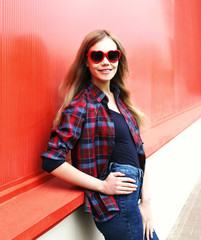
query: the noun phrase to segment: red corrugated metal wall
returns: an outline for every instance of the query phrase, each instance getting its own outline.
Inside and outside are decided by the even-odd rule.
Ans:
[[[201,0],[171,0],[167,1],[155,0],[146,1],[114,0],[91,1],[55,0],[0,0],[1,29],[0,38],[1,53],[0,64],[1,83],[0,94],[0,137],[1,185],[9,184],[14,181],[40,173],[41,165],[40,154],[43,150],[50,132],[52,121],[59,104],[57,92],[58,87],[75,55],[78,48],[84,36],[93,29],[102,28],[110,30],[117,35],[125,47],[131,72],[129,85],[136,103],[148,116],[153,124],[157,124],[163,119],[177,112],[201,103],[201,70],[200,66],[201,58]]]

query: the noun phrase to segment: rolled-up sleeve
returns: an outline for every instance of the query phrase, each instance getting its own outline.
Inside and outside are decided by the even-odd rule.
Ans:
[[[61,121],[58,127],[53,128],[50,139],[49,138],[47,149],[41,156],[42,160],[42,167],[45,171],[50,172],[58,167],[65,162],[66,157],[68,153],[74,146],[78,139],[80,138],[84,121],[85,121],[86,111],[86,105],[85,101],[81,100],[75,100],[67,107],[66,107],[62,113]]]

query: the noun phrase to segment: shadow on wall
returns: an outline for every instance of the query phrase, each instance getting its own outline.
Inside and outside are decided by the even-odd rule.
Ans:
[[[1,69],[1,110],[0,124],[1,128],[0,143],[1,173],[2,185],[6,184],[33,173],[42,168],[39,156],[44,147],[43,143],[44,135],[51,127],[51,123],[53,118],[52,99],[52,94],[49,82],[51,65],[45,44],[39,37],[31,35],[8,35],[0,36],[0,44],[2,47]]]

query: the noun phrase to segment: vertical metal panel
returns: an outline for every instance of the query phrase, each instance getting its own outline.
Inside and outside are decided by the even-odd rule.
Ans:
[[[175,63],[175,92],[176,90],[175,101],[176,109],[179,110],[187,106],[192,106],[200,101],[201,85],[200,76],[201,78],[201,69],[200,65],[201,61],[201,26],[200,28],[201,20],[200,14],[201,6],[201,1],[191,1],[184,0],[181,4],[180,0],[175,2],[175,39],[174,43]]]
[[[50,131],[53,118],[59,104],[57,89],[75,55],[78,48],[84,36],[90,31],[97,28],[103,28],[111,30],[120,38],[126,50],[131,73],[129,83],[135,101],[150,118],[152,123],[156,123],[162,119],[201,101],[200,62],[200,39],[201,33],[200,24],[201,18],[200,14],[201,4],[199,0],[169,1],[152,0],[132,1],[102,0],[101,2],[88,0],[83,1],[63,0],[59,1],[53,0],[0,0],[1,26],[0,44],[1,48],[0,69],[1,78],[0,101],[0,138],[1,184],[6,184],[33,173],[40,169],[41,164],[39,156],[45,146]]]

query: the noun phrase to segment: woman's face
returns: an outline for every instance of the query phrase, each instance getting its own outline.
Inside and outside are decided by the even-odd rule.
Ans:
[[[94,63],[89,56],[87,59],[86,66],[90,68],[89,69],[91,73],[91,79],[93,83],[97,85],[108,82],[114,77],[117,71],[118,67],[118,61],[114,63],[112,63],[108,60],[106,55],[100,63]],[[115,42],[111,39],[107,37],[101,41],[92,46],[89,50],[89,52],[92,51],[101,51],[105,53],[106,53],[111,50],[117,50],[117,46]]]

